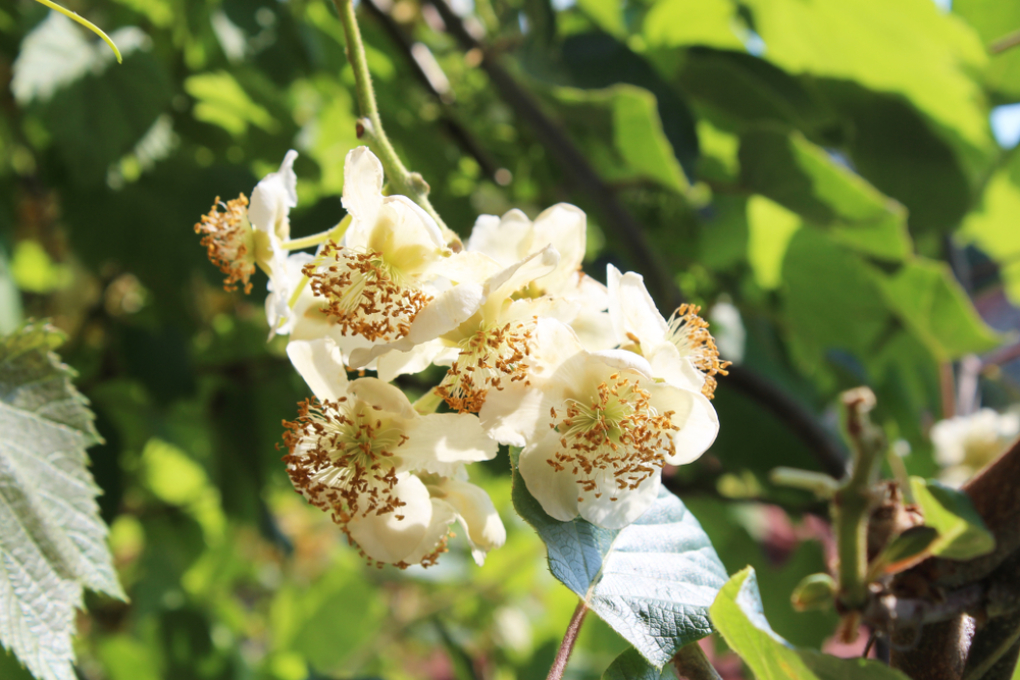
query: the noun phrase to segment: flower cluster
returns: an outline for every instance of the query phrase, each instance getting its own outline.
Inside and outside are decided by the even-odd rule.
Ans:
[[[289,335],[288,356],[315,395],[298,406],[297,419],[285,424],[286,466],[293,485],[309,502],[327,512],[369,560],[397,565],[431,565],[444,550],[454,522],[462,525],[477,562],[505,541],[504,527],[488,494],[468,481],[467,465],[496,457],[499,443],[520,448],[519,471],[528,489],[551,517],[566,522],[579,516],[604,528],[622,528],[642,515],[658,494],[663,466],[693,462],[713,443],[719,424],[710,400],[726,366],[697,307],[684,305],[666,320],[655,306],[640,275],[608,267],[606,286],[583,273],[587,217],[573,205],[557,204],[532,220],[518,210],[478,219],[464,249],[446,243],[435,221],[407,197],[383,195],[383,166],[368,149],[361,146],[346,156],[343,204],[349,217],[317,238],[289,239],[288,211],[296,205],[294,152],[254,189],[250,207],[243,197],[213,209],[197,227],[213,261],[227,274],[226,287],[251,287],[250,277],[259,266],[270,276],[266,311],[272,333]],[[440,383],[414,404],[391,382],[400,375],[418,373],[432,365],[446,368]],[[348,380],[347,370],[374,371],[376,376]],[[295,252],[315,245],[317,253]]]

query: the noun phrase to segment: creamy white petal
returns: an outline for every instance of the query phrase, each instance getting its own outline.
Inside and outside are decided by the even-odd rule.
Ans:
[[[530,247],[531,253],[547,245],[552,245],[559,253],[560,259],[557,269],[541,282],[547,290],[559,292],[561,288],[569,284],[580,268],[585,254],[586,244],[586,215],[582,210],[570,204],[560,203],[545,210],[536,218],[532,227],[533,241]]]
[[[383,167],[377,157],[365,145],[351,150],[345,157],[342,205],[354,217],[345,237],[345,244],[352,246],[364,246],[367,242],[369,230],[374,226],[383,203],[382,189],[383,185]]]
[[[441,499],[431,498],[432,512],[430,523],[421,540],[412,552],[404,558],[405,562],[411,565],[418,564],[426,557],[435,552],[449,532],[449,526],[458,518],[455,509],[448,503]]]
[[[394,414],[406,419],[418,417],[407,397],[401,389],[376,378],[366,377],[356,379],[349,384],[348,393],[373,406],[378,406],[384,411]]]
[[[447,478],[439,486],[443,494],[443,499],[453,507],[457,513],[457,518],[467,534],[467,539],[472,549],[472,555],[477,565],[482,566],[487,552],[502,546],[506,540],[506,530],[490,497],[482,488],[468,482]]]
[[[336,400],[347,394],[348,380],[339,349],[331,338],[326,337],[315,340],[298,340],[289,342],[287,346],[287,354],[295,368],[312,390],[313,394],[320,400]]]
[[[289,210],[297,206],[296,176],[293,170],[293,164],[299,154],[291,149],[286,155],[278,171],[268,175],[259,182],[253,190],[248,210],[248,216],[251,223],[255,228],[273,235],[282,240],[289,240]]]
[[[673,343],[662,343],[658,345],[649,347],[645,353],[651,368],[653,377],[662,379],[673,386],[696,391],[701,391],[706,379],[706,375],[695,367],[690,359],[681,356],[678,348]]]
[[[531,373],[538,378],[551,380],[565,362],[584,350],[576,335],[569,326],[553,318],[539,318],[534,335],[535,342],[531,359]]]
[[[536,441],[523,449],[519,459],[519,470],[529,492],[537,500],[548,515],[560,521],[570,521],[578,515],[578,500],[581,488],[576,479],[568,470],[556,472],[550,462],[560,447],[560,434],[550,429]]]
[[[415,346],[407,352],[395,351],[384,353],[375,360],[377,375],[382,381],[391,382],[400,375],[419,373],[433,363],[435,359],[447,349],[441,340],[432,340]]]
[[[528,255],[532,231],[532,223],[523,212],[514,208],[501,218],[491,215],[483,215],[478,217],[467,243],[467,250],[481,252],[493,258],[505,268]]]
[[[294,253],[281,260],[274,258],[267,288],[269,292],[265,301],[267,320],[270,328],[269,339],[278,334],[285,335],[291,333],[300,316],[311,302],[311,290],[303,290],[298,303],[292,310],[290,301],[297,286],[301,285],[303,278],[302,268],[314,258],[309,253]]]
[[[653,369],[647,360],[641,356],[625,350],[606,350],[598,352],[594,352],[590,354],[605,364],[620,370],[632,370],[637,371],[650,378],[654,376]]]
[[[548,417],[549,403],[545,399],[541,390],[518,383],[513,383],[502,390],[490,390],[478,415],[481,425],[490,437],[499,443],[520,447],[525,446],[538,430],[539,423],[544,422],[543,417]]]
[[[600,527],[611,529],[620,529],[632,523],[647,511],[658,495],[661,482],[661,474],[656,473],[640,483],[636,489],[628,489],[618,495],[615,501],[606,492],[597,497],[593,491],[582,491],[579,495],[583,500],[577,503],[578,511],[582,518]]]
[[[491,277],[503,269],[503,265],[488,255],[480,252],[473,252],[465,250],[433,263],[433,273],[455,283],[471,283],[482,284]]]
[[[347,527],[352,538],[370,559],[392,564],[404,561],[409,562],[421,545],[433,523],[433,505],[426,487],[417,477],[403,472],[392,492],[404,504],[397,511],[365,517],[359,515],[352,518]]]
[[[666,462],[673,465],[687,464],[699,458],[713,443],[718,433],[719,425],[718,417],[710,401],[699,391],[683,390],[667,384],[660,383],[644,387],[652,396],[651,404],[660,412],[675,411],[671,421],[681,429],[674,434],[675,452]]]
[[[422,208],[407,196],[402,195],[384,196],[383,204],[392,207],[400,212],[402,219],[413,220],[419,223],[424,232],[428,237],[431,244],[437,248],[445,248],[446,244],[443,239],[441,230],[433,218]]]
[[[397,449],[404,469],[423,470],[450,477],[463,463],[494,459],[498,450],[498,444],[486,435],[476,416],[467,414],[443,413],[416,417],[405,426],[404,433],[409,439]]]
[[[661,344],[668,334],[668,326],[645,287],[642,276],[633,272],[622,274],[611,263],[607,268],[607,279],[609,294],[609,314],[621,344],[630,344],[628,334],[635,335],[643,346]]]
[[[526,286],[536,279],[540,279],[553,271],[559,261],[559,253],[551,246],[547,246],[541,250],[526,257],[493,276],[488,280],[485,286],[490,299],[501,299],[510,297],[513,293]]]

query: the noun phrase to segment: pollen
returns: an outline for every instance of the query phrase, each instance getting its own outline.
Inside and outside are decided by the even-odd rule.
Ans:
[[[528,359],[531,349],[534,323],[512,322],[480,330],[461,343],[461,351],[436,390],[451,408],[463,413],[475,413],[480,410],[490,389],[503,390],[507,384],[524,381],[526,385],[530,369]]]
[[[235,291],[238,283],[242,284],[245,294],[250,293],[252,285],[249,278],[255,271],[255,249],[251,226],[247,216],[248,199],[241,193],[238,198],[224,203],[217,196],[211,209],[195,226],[195,232],[204,234],[200,244],[206,248],[209,260],[228,276],[224,281],[224,290]]]
[[[393,267],[389,266],[381,253],[359,251],[330,243],[323,250],[321,256],[326,260],[308,264],[304,268],[304,274],[309,277],[312,291],[327,302],[321,310],[336,323],[344,335],[358,335],[370,341],[393,341],[406,335],[414,318],[432,298],[421,290],[416,283],[405,278]]]
[[[312,399],[299,403],[299,413],[296,421],[283,423],[286,429],[283,438],[289,452],[283,458],[295,489],[317,507],[331,514],[334,521],[344,529],[352,518],[397,513],[404,504],[393,492],[398,480],[394,457],[396,451],[407,439],[401,429],[381,418],[371,408],[344,397],[337,401]]]
[[[699,315],[700,307],[696,305],[690,305],[685,303],[676,309],[668,321],[667,339],[679,349],[681,356],[689,357],[697,368],[705,375],[705,381],[701,392],[710,399],[714,398],[714,392],[717,385],[716,375],[728,375],[727,369],[732,363],[728,361],[720,361],[718,348],[713,337],[708,329],[709,323]]]
[[[568,472],[574,476],[582,492],[591,493],[598,499],[607,494],[610,501],[616,501],[623,492],[634,489],[661,470],[667,457],[675,450],[672,433],[679,429],[671,422],[672,412],[659,413],[650,403],[650,394],[639,386],[640,380],[633,381],[616,373],[598,386],[597,392],[586,399],[572,399],[567,401],[554,417],[564,416],[553,425],[560,436],[560,448],[548,462],[556,473]]]

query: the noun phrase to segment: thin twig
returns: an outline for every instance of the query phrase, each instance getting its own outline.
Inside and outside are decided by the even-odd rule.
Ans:
[[[681,648],[672,659],[672,664],[677,676],[678,680],[722,680],[721,677],[711,664],[698,643],[692,642]]]
[[[675,309],[685,298],[649,242],[644,230],[618,199],[612,189],[593,169],[582,152],[564,132],[499,62],[494,51],[480,44],[466,29],[460,18],[451,10],[444,0],[429,0],[440,14],[448,31],[460,44],[465,51],[477,49],[482,53],[481,67],[488,75],[496,90],[522,120],[529,124],[536,137],[564,171],[570,180],[596,206],[607,228],[615,231],[634,262],[639,263],[653,296],[663,309]],[[786,393],[746,367],[732,366],[728,378],[721,383],[736,388],[770,411],[800,437],[825,471],[838,479],[845,473],[845,459],[840,448],[812,414]]]
[[[998,39],[989,45],[988,52],[994,55],[999,54],[1007,50],[1020,45],[1020,30],[1017,30]]]
[[[388,180],[395,193],[404,195],[413,200],[434,219],[442,231],[447,242],[457,251],[462,247],[459,237],[447,227],[428,199],[429,187],[420,174],[408,171],[394,149],[383,128],[375,97],[363,42],[354,11],[353,0],[334,0],[344,31],[347,44],[347,56],[354,74],[356,99],[363,118],[358,121],[358,137],[366,140],[383,165]]]
[[[571,653],[575,644],[588,608],[583,600],[578,605],[569,623],[551,668],[547,676],[547,680],[561,680]]]

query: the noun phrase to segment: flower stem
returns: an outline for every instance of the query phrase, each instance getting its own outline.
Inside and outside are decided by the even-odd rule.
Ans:
[[[351,216],[349,213],[334,227],[326,231],[315,234],[286,241],[281,246],[287,250],[297,250],[319,245],[327,241],[338,243],[343,237],[352,220]]]
[[[347,46],[347,56],[354,72],[356,97],[362,117],[358,122],[357,132],[359,138],[364,139],[383,165],[387,178],[395,193],[406,195],[430,215],[441,229],[448,244],[457,252],[463,247],[459,237],[447,227],[428,199],[429,186],[419,173],[409,171],[401,161],[384,131],[375,97],[363,42],[354,11],[353,0],[333,0],[343,25]]]
[[[580,601],[569,623],[560,646],[546,680],[561,680],[581,628],[583,621],[588,609],[584,601]]]
[[[842,485],[833,498],[834,523],[839,561],[839,600],[852,613],[863,608],[867,601],[867,524],[873,501],[871,487],[876,468],[880,462],[884,443],[881,430],[871,424],[868,414],[875,402],[874,394],[868,388],[858,388],[842,395],[847,411],[847,428],[854,454],[853,469],[849,479]]]
[[[110,37],[103,31],[95,25],[74,12],[67,9],[49,0],[36,0],[40,3],[47,7],[64,15],[83,26],[97,35],[111,48],[115,55],[118,63],[122,63],[123,59],[119,50]]]

